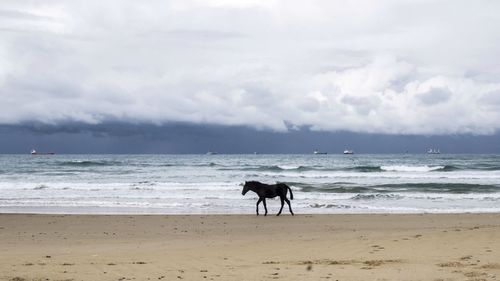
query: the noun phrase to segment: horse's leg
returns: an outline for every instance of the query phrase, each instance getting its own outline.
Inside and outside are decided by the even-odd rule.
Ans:
[[[257,201],[256,208],[256,212],[258,216],[259,214],[259,205],[262,200],[260,197],[259,200]]]
[[[294,214],[291,207],[290,202],[287,198],[284,198],[284,199],[288,205],[289,207],[290,212],[293,216]]]
[[[265,210],[265,216],[267,216],[268,210],[267,211],[267,206],[265,198],[261,201],[263,201],[263,203]]]
[[[278,217],[281,213],[284,205],[284,198],[282,197],[280,197],[281,203],[281,207],[278,213],[277,214]]]

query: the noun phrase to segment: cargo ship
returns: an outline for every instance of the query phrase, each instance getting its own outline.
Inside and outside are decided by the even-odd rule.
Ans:
[[[56,153],[52,152],[38,152],[34,149],[31,150],[31,155],[53,155]]]

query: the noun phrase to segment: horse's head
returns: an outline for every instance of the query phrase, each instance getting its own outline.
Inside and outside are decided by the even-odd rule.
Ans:
[[[242,194],[243,195],[245,195],[250,189],[250,182],[245,181],[245,183],[243,187]]]

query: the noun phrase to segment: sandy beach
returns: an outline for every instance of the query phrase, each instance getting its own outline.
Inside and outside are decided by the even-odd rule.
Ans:
[[[483,280],[500,280],[500,214],[350,215],[303,215],[291,216],[205,215],[51,215],[1,214],[0,219],[0,280],[198,280]]]

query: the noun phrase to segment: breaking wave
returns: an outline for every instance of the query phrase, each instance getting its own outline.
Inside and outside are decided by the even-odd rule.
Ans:
[[[412,183],[390,184],[360,186],[352,183],[336,182],[338,183],[318,184],[288,183],[291,186],[297,187],[301,192],[314,192],[337,193],[377,193],[378,198],[386,196],[380,194],[395,192],[403,193],[408,192],[431,193],[487,193],[500,192],[500,185],[455,183]],[[358,199],[367,197],[360,196]],[[369,196],[373,197],[375,195],[371,194]]]
[[[263,165],[265,166],[233,168],[221,168],[218,170],[230,170],[253,171],[271,172],[294,171],[298,172],[315,171],[326,172],[330,171],[333,172],[337,171],[356,172],[368,173],[373,172],[431,172],[438,171],[445,172],[466,169],[450,165],[440,165],[432,166],[424,165],[420,166],[400,165],[387,165],[377,166],[363,165],[348,167],[327,167],[313,166],[291,165]],[[495,168],[489,167],[493,170]]]
[[[443,169],[447,167],[445,166],[429,166],[425,165],[421,166],[413,166],[399,165],[395,165],[393,166],[381,166],[380,169],[384,171],[405,172],[426,172],[442,170]]]

